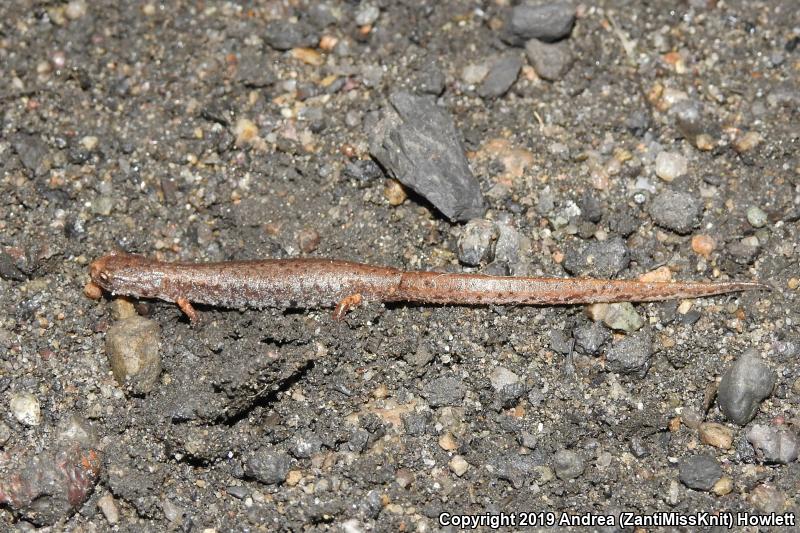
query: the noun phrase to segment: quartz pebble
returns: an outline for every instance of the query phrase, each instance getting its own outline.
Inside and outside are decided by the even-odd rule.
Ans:
[[[688,163],[686,158],[682,155],[678,153],[662,151],[657,154],[655,162],[655,172],[658,177],[665,181],[670,182],[681,176],[686,175],[688,168]]]
[[[468,222],[465,226],[458,240],[458,255],[459,259],[463,264],[471,266],[477,266],[481,264],[491,262],[493,259],[494,244],[500,234],[497,227],[493,222],[482,219],[476,219]]]
[[[41,422],[42,418],[39,400],[33,394],[27,393],[16,393],[11,396],[10,403],[11,412],[16,420],[27,426],[38,426]]]
[[[772,427],[759,424],[754,424],[747,433],[747,438],[756,450],[759,456],[768,462],[774,463],[787,464],[796,460],[800,451],[800,443],[797,434],[786,427]]]
[[[756,206],[752,206],[747,209],[746,216],[749,224],[755,228],[760,228],[765,226],[768,219],[767,214],[763,210]]]
[[[722,424],[710,422],[700,424],[699,433],[701,442],[724,450],[730,449],[733,439],[733,435],[731,430]]]

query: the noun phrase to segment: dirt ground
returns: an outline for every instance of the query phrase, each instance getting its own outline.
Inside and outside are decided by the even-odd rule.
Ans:
[[[573,4],[574,26],[557,44],[567,57],[552,76],[509,37],[509,0],[388,1],[141,2],[12,0],[0,6],[0,528],[87,531],[409,531],[459,530],[449,516],[515,517],[517,529],[544,530],[563,517],[614,517],[614,525],[574,524],[568,531],[634,531],[622,514],[676,513],[686,516],[798,512],[800,399],[800,141],[800,11],[795,0],[596,0]],[[84,294],[90,261],[115,250],[186,261],[297,257],[328,257],[412,269],[547,275],[665,276],[677,280],[761,280],[774,290],[619,307],[627,323],[610,325],[584,306],[451,306],[366,303],[337,323],[328,309],[226,309],[198,305],[202,320],[195,326],[171,302],[91,299]],[[403,187],[370,157],[374,119],[398,91],[428,97],[451,116],[486,206],[482,226],[452,221],[422,194]],[[769,389],[759,397],[746,382],[730,385],[733,395],[754,408],[749,420],[733,421],[716,393],[725,374],[746,352],[756,355]],[[108,357],[113,351],[149,354],[122,384]],[[722,531],[702,524],[640,528],[640,531]],[[759,443],[754,427],[781,439],[774,457]],[[474,244],[479,266],[464,265]]]

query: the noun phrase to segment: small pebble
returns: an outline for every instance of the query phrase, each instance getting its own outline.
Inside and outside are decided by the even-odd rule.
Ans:
[[[109,216],[114,208],[114,201],[113,197],[105,195],[101,195],[96,197],[92,199],[90,206],[91,212],[96,215],[105,216]]]
[[[767,462],[773,463],[786,464],[790,463],[796,460],[800,451],[800,443],[797,434],[787,427],[773,427],[760,424],[754,424],[747,433],[747,439],[752,444],[760,458]]]
[[[568,480],[577,478],[583,474],[585,467],[585,463],[583,459],[579,454],[571,450],[563,449],[555,453],[553,460],[553,469],[557,477],[562,480]]]
[[[748,498],[749,503],[758,511],[763,514],[776,513],[781,513],[786,508],[786,495],[779,489],[771,485],[765,484],[761,484],[754,488],[751,492]]]
[[[113,496],[110,494],[106,494],[97,501],[97,505],[110,525],[118,524],[119,520],[119,511]]]
[[[464,385],[461,380],[453,377],[439,377],[428,382],[423,388],[422,395],[427,399],[428,403],[431,407],[450,406],[456,406],[460,405],[465,393]]]
[[[544,3],[535,4],[523,3],[513,7],[507,13],[502,30],[501,39],[512,46],[523,46],[529,39],[536,39],[547,42],[557,41],[569,35],[572,29],[576,17],[575,8],[570,1],[553,1]]]
[[[145,394],[153,390],[161,372],[161,357],[159,352],[160,336],[160,327],[156,322],[139,316],[135,316],[118,322],[111,327],[106,334],[106,351],[113,374],[120,385],[127,386],[135,394]]]
[[[724,450],[730,449],[733,441],[733,434],[731,430],[722,424],[710,422],[700,424],[699,433],[701,442]]]
[[[459,259],[463,264],[471,266],[477,266],[493,261],[494,244],[499,235],[499,231],[497,227],[493,222],[482,219],[475,219],[469,221],[464,227],[462,232],[458,240],[458,255]]]
[[[534,39],[530,39],[525,46],[525,50],[528,60],[540,78],[551,81],[555,81],[561,79],[570,68],[572,61],[572,56],[567,42],[551,43],[547,43]]]
[[[453,435],[449,432],[445,432],[438,438],[438,443],[441,448],[446,451],[452,451],[457,450],[459,446],[457,441]]]
[[[763,210],[756,206],[752,206],[747,209],[746,215],[749,224],[755,228],[760,228],[765,226],[768,220],[767,214]]]
[[[461,78],[464,83],[468,85],[476,85],[485,79],[489,71],[489,65],[485,63],[480,64],[470,64],[464,67],[461,74]]]
[[[372,25],[376,22],[380,14],[380,9],[376,6],[370,3],[362,3],[359,7],[357,13],[356,11],[355,20],[356,24],[360,26]]]
[[[573,335],[576,341],[576,345],[586,353],[593,355],[597,355],[602,347],[612,336],[607,329],[597,322],[589,322],[573,330]]]
[[[454,473],[459,477],[463,476],[469,468],[469,463],[460,455],[455,455],[448,463],[451,470]]]
[[[10,403],[10,410],[16,420],[21,423],[27,426],[37,426],[41,423],[42,417],[39,400],[33,394],[27,393],[16,393],[11,396]]]
[[[722,476],[714,485],[711,490],[715,495],[720,496],[724,496],[732,492],[734,487],[733,484],[733,480],[727,476]]]
[[[609,349],[606,355],[606,367],[609,371],[624,374],[637,374],[643,377],[647,372],[650,366],[650,361],[653,352],[652,337],[647,331],[641,331],[635,334],[627,336]]]
[[[266,23],[264,30],[264,40],[268,45],[276,50],[283,51],[289,50],[295,48],[311,48],[316,46],[319,40],[311,26],[301,22],[295,23],[291,23],[281,20],[274,20]]]
[[[711,236],[700,234],[692,237],[691,244],[692,250],[699,255],[707,259],[708,259],[716,246],[715,240]]]
[[[518,383],[520,380],[519,376],[505,367],[495,367],[490,376],[490,381],[493,388],[497,391],[499,391],[508,386]]]
[[[656,196],[650,205],[649,212],[656,224],[680,234],[685,234],[691,231],[699,221],[703,206],[699,199],[687,192],[664,191]]]
[[[745,134],[736,140],[733,144],[734,149],[741,154],[750,151],[761,143],[763,139],[761,135],[758,132],[750,131]]]
[[[658,177],[665,181],[670,182],[681,176],[685,175],[688,170],[688,161],[684,156],[678,153],[662,151],[657,154],[655,162],[655,172]]]
[[[320,234],[313,228],[304,228],[298,232],[297,239],[299,248],[302,252],[307,254],[311,253],[317,249],[321,240]]]
[[[679,467],[679,480],[686,486],[692,489],[707,491],[711,490],[723,474],[722,469],[715,457],[708,455],[696,455],[681,460]]]
[[[504,95],[516,81],[523,63],[521,57],[515,53],[502,55],[490,64],[489,70],[478,89],[478,94],[484,98],[496,98]]]
[[[630,256],[628,248],[623,239],[618,237],[602,241],[595,241],[577,248],[568,248],[563,265],[566,270],[571,274],[578,276],[605,278],[611,278],[627,267],[630,261]]]
[[[245,475],[267,485],[271,485],[283,483],[287,478],[291,464],[291,460],[288,454],[278,451],[274,451],[265,447],[257,450],[250,455],[245,462],[244,469]]]
[[[636,308],[629,302],[623,302],[619,303],[612,303],[608,305],[603,321],[609,328],[620,331],[631,332],[637,331],[644,325],[644,321],[641,316],[637,313]]]
[[[67,5],[65,10],[65,14],[68,18],[72,20],[76,20],[82,18],[86,14],[87,10],[87,3],[83,0],[71,0]]]
[[[0,447],[4,446],[7,443],[11,436],[11,428],[6,424],[0,420]]]
[[[776,375],[760,358],[758,354],[754,349],[750,349],[740,356],[725,373],[720,382],[717,397],[717,401],[722,412],[730,420],[738,425],[743,426],[753,419],[762,401],[771,394],[776,382]]]
[[[384,185],[383,194],[387,201],[392,206],[398,206],[404,203],[407,198],[407,194],[404,188],[397,180],[391,179],[386,179]]]

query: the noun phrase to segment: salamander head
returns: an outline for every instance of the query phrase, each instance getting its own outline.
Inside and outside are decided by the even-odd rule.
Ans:
[[[153,266],[155,262],[140,256],[129,254],[110,254],[97,259],[90,264],[89,271],[92,283],[111,293],[135,296],[151,296],[158,287],[161,276]]]

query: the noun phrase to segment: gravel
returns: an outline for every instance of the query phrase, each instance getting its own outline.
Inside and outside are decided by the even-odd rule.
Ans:
[[[627,336],[612,346],[606,353],[606,368],[610,371],[623,374],[636,374],[643,378],[650,366],[653,353],[653,343],[652,336],[647,330],[643,330],[632,335]]]
[[[528,40],[533,38],[548,42],[556,41],[566,37],[570,34],[575,21],[575,8],[570,2],[562,1],[535,4],[525,3],[515,6],[508,11],[504,25],[501,38],[508,44],[516,46],[523,46]]]
[[[723,471],[718,461],[713,456],[707,455],[695,455],[681,460],[679,464],[679,478],[682,483],[689,488],[697,490],[708,491],[712,489],[714,485],[723,475]]]
[[[525,46],[525,51],[529,62],[540,78],[551,81],[559,80],[564,77],[571,65],[573,60],[571,52],[566,42],[552,43],[543,42],[537,39],[530,39]]]
[[[760,424],[755,424],[747,431],[747,439],[752,444],[756,451],[759,458],[771,463],[787,464],[797,460],[800,449],[800,439],[795,432],[788,428],[784,427],[771,427]]]
[[[477,266],[491,262],[494,258],[494,245],[499,235],[498,228],[493,222],[481,219],[469,221],[465,226],[458,240],[458,253],[459,261],[468,266]]]
[[[629,251],[624,241],[620,237],[603,241],[597,241],[571,248],[567,251],[563,267],[571,274],[578,276],[608,278],[613,277],[627,267],[629,260]]]
[[[687,234],[698,224],[703,208],[700,199],[689,193],[670,191],[664,191],[653,198],[649,212],[655,223],[665,228],[680,234]]]
[[[720,408],[727,418],[742,427],[754,418],[762,401],[771,395],[776,383],[776,375],[760,358],[757,352],[752,349],[742,354],[727,370],[722,377],[717,395],[717,400]]]
[[[370,152],[388,171],[392,176],[427,199],[450,220],[464,221],[482,216],[484,209],[484,204],[479,185],[469,167],[457,132],[450,116],[430,99],[397,91],[389,97],[391,107],[384,108],[383,118],[368,128],[371,139]]]
[[[478,94],[484,98],[495,98],[500,97],[507,93],[516,80],[518,76],[523,63],[521,57],[515,53],[510,53],[501,56],[492,61],[486,75],[478,88]]]

